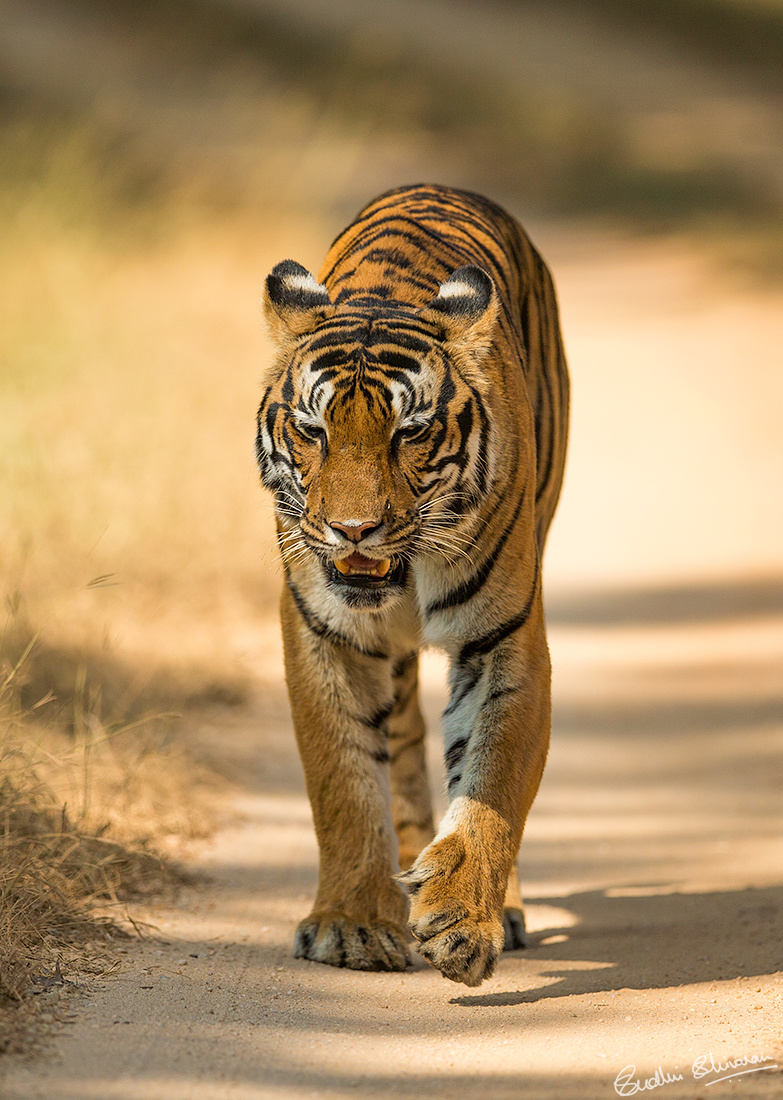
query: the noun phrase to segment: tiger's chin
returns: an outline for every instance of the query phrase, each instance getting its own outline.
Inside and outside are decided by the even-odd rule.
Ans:
[[[402,595],[407,580],[408,570],[407,562],[402,559],[375,559],[355,552],[343,559],[323,562],[328,586],[343,602],[356,609],[377,610]]]

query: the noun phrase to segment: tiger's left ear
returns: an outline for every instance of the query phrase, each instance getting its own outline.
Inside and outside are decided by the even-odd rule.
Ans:
[[[471,381],[480,383],[485,380],[477,368],[489,351],[500,307],[498,295],[492,278],[479,266],[467,265],[456,270],[440,287],[437,296],[424,307],[430,317],[442,330],[442,339],[449,352]]]
[[[301,265],[291,260],[285,260],[275,266],[266,279],[263,300],[264,313],[274,339],[279,343],[298,337],[314,330],[319,322],[331,315],[335,308],[325,286],[317,282],[313,275]]]

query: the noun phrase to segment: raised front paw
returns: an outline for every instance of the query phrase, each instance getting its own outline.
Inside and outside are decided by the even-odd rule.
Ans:
[[[419,933],[414,926],[414,935],[421,939],[419,950],[422,956],[446,977],[456,982],[460,982],[472,987],[477,986],[492,975],[499,955],[503,947],[503,926],[496,922],[478,922],[468,917],[454,920],[443,932],[433,932],[431,924],[427,932]],[[442,920],[452,920],[454,914],[445,910],[439,915]]]
[[[408,889],[411,901],[409,923],[423,957],[449,979],[476,987],[491,975],[504,946],[504,929],[500,913],[500,900],[485,882],[486,871],[471,860],[461,845],[450,838],[436,842],[423,852],[412,869],[399,877]]]
[[[294,956],[335,966],[368,971],[403,971],[411,964],[402,929],[388,923],[362,922],[339,911],[313,912],[299,924],[294,941]]]

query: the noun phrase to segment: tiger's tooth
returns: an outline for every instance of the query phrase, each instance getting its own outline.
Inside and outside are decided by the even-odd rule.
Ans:
[[[344,575],[349,575],[352,571],[350,566],[346,561],[342,560],[338,560],[334,562],[335,566],[340,573]]]
[[[375,568],[375,572],[378,576],[383,577],[389,572],[391,565],[391,559],[385,559],[380,561],[379,561]]]

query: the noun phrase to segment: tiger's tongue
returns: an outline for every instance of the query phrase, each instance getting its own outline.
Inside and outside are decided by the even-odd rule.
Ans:
[[[374,569],[379,560],[369,558],[357,552],[355,552],[342,560],[353,568],[361,568]]]

